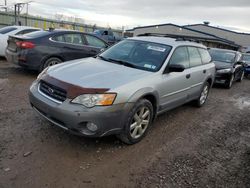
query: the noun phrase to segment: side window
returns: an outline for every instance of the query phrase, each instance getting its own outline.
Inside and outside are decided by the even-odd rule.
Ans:
[[[211,57],[209,53],[206,49],[198,48],[198,49],[200,53],[203,64],[206,64],[211,62]]]
[[[71,33],[73,34],[64,34],[64,38],[66,43],[74,44],[78,45],[82,45],[84,44],[81,34],[75,33]]]
[[[189,68],[190,64],[189,66],[189,59],[188,52],[186,47],[180,47],[176,49],[173,54],[170,60],[169,64],[181,64],[185,66],[185,68]]]
[[[100,48],[105,48],[106,46],[106,44],[104,42],[97,38],[93,36],[89,35],[85,35],[86,40],[89,45],[92,46]]]
[[[188,47],[189,56],[190,60],[190,67],[194,67],[197,66],[202,65],[202,63],[200,55],[198,49],[195,47]]]
[[[60,36],[56,36],[52,37],[52,40],[59,42],[65,42],[63,35],[58,35]]]

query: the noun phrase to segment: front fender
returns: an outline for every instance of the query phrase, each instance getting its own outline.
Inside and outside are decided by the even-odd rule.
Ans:
[[[155,97],[156,101],[156,105],[158,106],[159,100],[159,96],[158,92],[154,90],[154,89],[150,87],[145,87],[147,88],[143,88],[135,92],[128,100],[129,103],[133,103],[137,101],[141,98],[142,98],[147,95],[151,95]]]

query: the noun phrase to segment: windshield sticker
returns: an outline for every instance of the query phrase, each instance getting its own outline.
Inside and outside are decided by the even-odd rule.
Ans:
[[[147,68],[151,69],[155,69],[157,67],[155,65],[145,64],[144,63],[144,67]]]
[[[148,50],[152,50],[160,52],[165,52],[166,48],[164,48],[156,46],[148,46],[147,48]]]

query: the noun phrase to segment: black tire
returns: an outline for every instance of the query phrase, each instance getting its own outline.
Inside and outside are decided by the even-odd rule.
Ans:
[[[242,82],[242,81],[244,78],[244,71],[242,71],[242,73],[240,77],[237,81],[238,82]]]
[[[228,90],[229,89],[231,88],[234,81],[234,74],[232,74],[230,79],[226,82],[225,86]]]
[[[199,98],[194,101],[194,105],[197,107],[202,107],[206,102],[209,94],[210,88],[210,83],[208,82],[206,82],[203,86],[199,96]],[[207,89],[206,96],[204,96],[205,92],[204,94],[205,91],[203,90]],[[202,101],[202,97],[204,97],[204,98]]]
[[[116,136],[120,139],[120,140],[126,144],[131,145],[139,142],[144,138],[148,131],[152,123],[153,117],[153,107],[151,102],[146,99],[140,99],[134,106],[133,108],[128,115],[127,120],[124,125],[124,129],[122,133],[119,135]],[[148,124],[143,132],[138,138],[135,138],[131,135],[135,132],[138,132],[138,129],[135,131],[136,127],[132,130],[131,131],[131,126],[136,123],[135,119],[135,115],[143,108],[144,108],[149,111]],[[143,124],[139,125],[142,126],[142,125]],[[130,132],[132,131],[133,133]],[[147,112],[146,110],[145,112]],[[136,126],[138,126],[137,124]]]
[[[51,57],[47,59],[42,66],[40,71],[41,71],[49,66],[51,66],[57,64],[62,63],[62,60],[56,57]]]
[[[244,74],[245,78],[248,78],[248,74],[246,73]]]

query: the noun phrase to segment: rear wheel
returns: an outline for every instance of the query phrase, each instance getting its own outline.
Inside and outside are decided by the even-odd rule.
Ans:
[[[42,70],[50,66],[52,66],[58,64],[62,62],[62,60],[56,57],[52,57],[48,59],[47,59],[43,65],[42,68]]]
[[[153,117],[153,107],[150,101],[149,101],[145,99],[142,99],[138,101],[130,112],[128,116],[128,118],[125,124],[124,130],[121,134],[117,136],[121,141],[127,144],[133,144],[137,143],[142,140],[148,131],[148,130],[151,125]]]
[[[209,92],[210,88],[210,86],[209,82],[206,82],[202,89],[202,90],[198,99],[194,101],[196,106],[198,107],[202,107],[205,103],[208,97]]]

